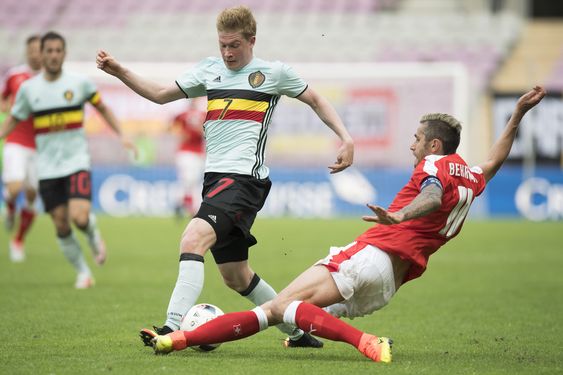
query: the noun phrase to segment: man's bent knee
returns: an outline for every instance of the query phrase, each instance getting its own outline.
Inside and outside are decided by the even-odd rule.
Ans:
[[[249,284],[248,277],[245,277],[241,275],[223,275],[223,280],[226,286],[235,291],[239,292],[239,293],[247,289]]]
[[[23,189],[23,182],[19,181],[13,181],[5,184],[4,188],[7,195],[8,200],[16,199],[19,194]]]
[[[207,250],[215,244],[216,238],[213,228],[206,222],[196,218],[191,220],[182,235],[180,246],[180,253],[191,253],[203,255],[207,252]]]
[[[89,221],[89,216],[86,212],[86,214],[80,213],[82,214],[75,214],[71,219],[74,224],[78,228],[83,231],[88,227]]]

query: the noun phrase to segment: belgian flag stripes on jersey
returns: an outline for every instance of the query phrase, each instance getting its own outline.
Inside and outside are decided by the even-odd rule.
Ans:
[[[83,104],[71,106],[54,108],[32,112],[34,130],[36,134],[41,134],[56,131],[75,129],[83,126],[84,114],[84,108]],[[100,95],[96,92],[87,100],[95,105],[100,101]]]
[[[90,157],[83,124],[85,119],[84,104],[88,102],[96,106],[101,103],[101,98],[93,82],[87,77],[63,70],[60,76],[54,80],[47,80],[44,74],[39,74],[23,83],[18,90],[11,112],[16,119],[25,119],[32,115],[37,151],[37,172],[39,180],[52,179],[68,176],[82,170],[90,170]]]
[[[207,90],[208,102],[206,121],[213,120],[250,120],[263,123],[264,119],[269,108],[273,108],[271,102],[275,95],[249,90]]]

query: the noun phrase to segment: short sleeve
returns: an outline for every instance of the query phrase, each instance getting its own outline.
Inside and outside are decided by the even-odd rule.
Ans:
[[[93,81],[87,78],[85,78],[82,84],[82,86],[84,98],[91,103],[91,104],[96,105],[100,102],[100,96],[98,92],[97,93],[97,88]]]
[[[291,67],[287,65],[282,63],[280,70],[280,78],[278,84],[278,91],[281,95],[285,95],[289,97],[295,98],[304,92],[308,85],[303,79],[299,77]]]
[[[18,120],[22,121],[28,118],[32,113],[30,104],[28,98],[27,91],[27,85],[23,84],[17,92],[15,101],[12,107],[11,112],[12,116]]]
[[[481,195],[484,190],[486,186],[486,182],[485,178],[483,174],[483,170],[479,166],[475,166],[470,169],[470,170],[474,176],[477,180],[476,187],[476,196],[477,196]]]
[[[211,58],[207,58],[198,63],[196,66],[191,69],[184,72],[176,79],[176,83],[178,86],[186,96],[188,98],[192,98],[206,96],[207,92],[204,78],[207,70],[213,62]]]

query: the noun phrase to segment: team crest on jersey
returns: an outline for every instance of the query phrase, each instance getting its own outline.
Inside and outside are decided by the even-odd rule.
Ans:
[[[256,72],[250,74],[249,77],[249,84],[250,84],[252,88],[256,88],[260,86],[264,83],[265,79],[265,75],[261,72],[260,71],[256,71]]]
[[[64,97],[68,102],[72,101],[72,100],[74,96],[74,94],[72,90],[66,90],[64,93]]]

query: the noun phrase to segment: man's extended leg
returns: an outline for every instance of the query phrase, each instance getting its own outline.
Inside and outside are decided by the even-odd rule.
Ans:
[[[345,342],[357,348],[362,354],[376,362],[391,362],[392,358],[391,353],[392,340],[384,337],[379,337],[365,333],[337,318],[331,315],[320,307],[305,302],[295,301],[289,305],[284,314],[284,322],[290,324],[294,324],[301,328],[321,337],[336,341]]]
[[[19,194],[23,188],[23,181],[11,181],[5,183],[3,187],[3,197],[6,208],[6,215],[4,224],[7,231],[12,231],[15,223],[16,217],[16,200]]]
[[[20,219],[18,229],[15,237],[11,239],[10,246],[11,254],[16,253],[20,253],[22,256],[22,261],[25,253],[24,247],[24,243],[25,237],[30,229],[36,215],[34,208],[34,204],[37,194],[35,188],[27,187],[25,190],[26,199],[25,202],[25,206],[21,208],[20,215]]]
[[[163,335],[179,329],[182,319],[190,308],[194,305],[202,290],[204,281],[204,253],[212,246],[216,239],[214,230],[207,222],[198,218],[195,218],[190,221],[183,234],[180,246],[180,261],[177,281],[171,295],[167,311],[167,319],[162,327],[153,327],[156,333]],[[150,345],[150,340],[145,337],[141,330],[141,339],[146,346]]]
[[[167,310],[167,318],[163,327],[164,331],[169,330],[171,331],[179,329],[182,319],[188,310],[194,305],[202,290],[204,282],[204,257],[198,254],[186,253],[181,253],[180,258],[178,276],[176,284],[171,296]]]
[[[83,198],[73,198],[69,200],[69,207],[70,217],[73,223],[87,236],[94,260],[97,265],[102,265],[106,261],[107,255],[105,243],[98,228],[96,216],[91,211],[91,203],[89,199]]]
[[[13,228],[15,223],[16,207],[15,199],[11,199],[6,195],[8,194],[4,194],[4,200],[6,208],[6,210],[4,222],[5,229],[10,232],[11,232]],[[6,189],[3,190],[6,191]]]
[[[88,216],[88,223],[84,228],[80,228],[87,236],[89,245],[93,255],[95,261],[97,265],[103,265],[107,258],[107,251],[105,243],[101,235],[101,233],[97,225],[97,218],[91,211]]]
[[[356,347],[363,354],[376,362],[391,362],[391,339],[369,335],[334,317],[321,308],[306,302],[295,301],[288,303],[292,296],[307,296],[310,301],[321,306],[325,306],[341,301],[341,297],[327,270],[323,267],[317,266],[309,269],[280,293],[279,297],[268,303],[251,311],[227,314],[219,317],[199,327],[193,331],[178,331],[166,336],[159,336],[150,332],[144,332],[148,336],[153,336],[152,344],[157,354],[183,349],[188,346],[202,345],[237,340],[254,334],[264,329],[268,325],[277,324],[283,321],[319,336],[335,341],[345,342]]]
[[[268,319],[264,311],[261,307],[257,307],[250,311],[230,313],[220,316],[198,327],[192,331],[177,331],[164,335],[158,335],[154,332],[149,330],[143,330],[141,333],[154,349],[156,354],[165,354],[175,350],[182,350],[189,346],[197,346],[199,342],[206,342],[209,344],[238,340],[252,335],[268,327]]]
[[[31,207],[23,207],[20,212],[20,220],[17,232],[15,236],[11,239],[10,244],[10,252],[12,261],[23,261],[25,258],[25,253],[24,240],[25,236],[30,228],[33,221],[35,217],[35,210]]]
[[[57,240],[59,246],[65,257],[77,272],[77,277],[75,285],[75,288],[80,289],[85,289],[94,286],[94,280],[90,269],[87,264],[82,252],[80,245],[73,234],[69,223],[68,210],[66,205],[59,205],[49,212],[56,228]]]
[[[176,331],[166,335],[158,335],[154,332],[145,329],[140,335],[145,335],[153,347],[156,354],[166,354],[175,350],[182,350],[190,346],[206,345],[237,340],[253,335],[267,328],[268,324],[267,314],[260,306],[250,311],[230,313],[218,317],[200,326],[192,331]],[[392,340],[384,337],[379,337],[365,333],[332,316],[319,307],[303,302],[296,301],[289,306],[283,319],[290,324],[295,324],[302,329],[308,329],[316,335],[330,340],[344,342],[354,346],[364,355],[376,362],[391,362],[392,358],[391,351]]]

